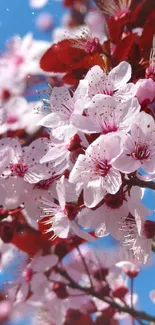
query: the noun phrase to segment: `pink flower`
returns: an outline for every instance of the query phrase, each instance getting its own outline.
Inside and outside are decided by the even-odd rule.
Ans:
[[[17,140],[12,139],[11,142],[11,147],[13,148],[14,152],[13,156],[11,160],[3,174],[3,176],[7,177],[8,176],[14,176],[23,177],[26,182],[32,183],[36,183],[44,179],[47,179],[52,175],[51,166],[47,165],[40,165],[39,161],[44,154],[48,149],[49,143],[48,145],[48,141],[44,138],[39,138],[31,143],[29,147],[24,147],[22,148],[20,144]],[[5,140],[6,143],[10,144],[10,141],[7,137]],[[1,141],[1,145],[2,147],[2,143]]]
[[[68,134],[68,129],[71,134],[72,131],[72,136],[77,132],[77,128],[72,125],[72,116],[77,110],[82,113],[83,109],[83,98],[86,92],[85,82],[83,81],[82,80],[72,97],[68,89],[64,87],[54,87],[49,101],[49,108],[52,112],[43,118],[38,124],[53,129],[52,131],[52,135],[56,138],[62,140],[64,139],[64,136]]]
[[[18,79],[22,81],[24,79],[29,75],[44,74],[39,65],[39,61],[44,52],[47,50],[50,45],[47,41],[42,41],[34,40],[32,34],[28,32],[21,40],[20,36],[15,36],[8,44],[8,52],[4,53],[4,54],[0,60],[0,66],[2,66],[7,71],[8,69],[10,73],[16,75],[14,76],[18,76]]]
[[[94,96],[98,94],[103,94],[113,96],[118,100],[121,101],[125,101],[133,97],[134,95],[134,90],[135,86],[131,83],[127,84],[131,77],[131,65],[124,61],[110,71],[109,75],[106,75],[106,74],[99,66],[95,66],[89,70],[84,80],[87,80],[88,84],[88,99],[90,99]]]
[[[150,79],[139,79],[136,84],[136,92],[135,96],[137,97],[140,104],[141,105],[146,106],[150,104],[154,100],[155,96],[155,82],[151,79],[153,78],[148,78]]]
[[[48,281],[47,276],[43,273],[54,267],[58,262],[58,258],[56,255],[52,255],[52,254],[42,256],[40,252],[33,257],[33,258],[32,262],[28,263],[23,269],[22,271],[21,278],[13,282],[12,287],[14,283],[15,288],[14,299],[15,303],[21,303],[28,299],[32,300],[33,302],[33,295],[38,296],[38,300],[40,300],[40,295],[44,293],[45,289],[48,285]],[[31,297],[28,297],[30,290],[32,294]]]
[[[77,210],[75,205],[73,204],[67,204],[66,201],[66,188],[64,182],[64,177],[63,175],[60,181],[59,180],[56,187],[59,203],[59,205],[51,201],[41,198],[40,201],[44,206],[41,206],[41,210],[43,214],[43,216],[49,216],[50,220],[46,222],[52,227],[49,228],[49,232],[52,231],[56,234],[52,237],[52,239],[58,236],[58,237],[63,238],[67,238],[69,235],[70,230],[72,230],[76,235],[89,241],[90,240],[94,240],[96,239],[89,234],[81,230],[77,223],[75,218],[78,214],[78,210]]]
[[[148,114],[144,112],[140,112],[136,118],[131,128],[131,134],[126,134],[123,145],[123,150],[121,154],[114,163],[115,168],[119,169],[122,172],[126,173],[130,173],[135,171],[141,167],[145,171],[152,174],[155,173],[155,124],[153,118]]]
[[[36,113],[35,111],[40,105],[40,109],[43,106],[42,102],[27,102],[24,97],[12,97],[11,99],[6,102],[1,110],[2,118],[1,116],[0,127],[0,134],[2,134],[10,130],[13,131],[20,129],[25,129],[25,131],[29,134],[36,132],[39,128],[40,127],[36,125],[38,121],[42,118],[43,114],[39,112]]]
[[[69,181],[74,184],[81,183],[82,187],[84,191],[84,202],[86,206],[90,208],[95,206],[103,199],[106,192],[114,194],[118,191],[120,187],[122,182],[120,172],[113,167],[113,163],[121,151],[121,147],[120,143],[121,141],[120,137],[111,135],[102,135],[90,145],[85,152],[85,155],[79,155],[77,160],[70,174]]]
[[[120,103],[113,97],[106,95],[100,94],[96,94],[88,104],[87,117],[79,114],[74,114],[73,118],[73,122],[76,127],[86,133],[99,133],[106,134],[111,132],[122,131],[129,131],[131,124],[136,116],[140,110],[140,106],[136,98],[132,98],[122,103]]]

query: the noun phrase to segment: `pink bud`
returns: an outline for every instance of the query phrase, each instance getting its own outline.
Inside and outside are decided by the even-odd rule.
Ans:
[[[44,12],[46,13],[41,13],[41,14],[37,16],[36,20],[35,24],[36,22],[36,26],[39,30],[47,32],[47,31],[51,31],[53,27],[54,23],[52,15],[49,13]]]
[[[140,79],[136,84],[137,91],[136,93],[136,97],[137,97],[139,102],[142,106],[146,106],[148,105],[154,100],[155,96],[155,85],[154,81],[150,78],[148,79]]]

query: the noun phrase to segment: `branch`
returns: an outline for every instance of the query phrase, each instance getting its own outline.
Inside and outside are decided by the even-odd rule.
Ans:
[[[133,308],[128,307],[119,305],[119,304],[114,301],[113,301],[108,297],[104,297],[99,293],[95,291],[91,288],[83,287],[75,282],[64,269],[60,269],[58,268],[55,270],[70,282],[67,285],[72,288],[75,289],[81,290],[83,292],[87,295],[91,295],[107,303],[113,308],[118,310],[118,311],[126,313],[132,316],[138,320],[139,319],[141,319],[152,322],[155,322],[155,316],[152,316],[142,311],[138,311],[133,309]]]
[[[136,186],[138,186],[142,188],[146,188],[150,189],[155,190],[155,182],[151,181],[147,181],[141,180],[136,177],[132,178],[127,180],[126,178],[124,181],[127,185]]]

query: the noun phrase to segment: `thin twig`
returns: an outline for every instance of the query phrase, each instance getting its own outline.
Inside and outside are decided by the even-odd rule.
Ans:
[[[124,180],[127,185],[136,186],[138,186],[142,188],[146,188],[150,189],[155,190],[155,182],[151,181],[147,181],[141,180],[136,177],[130,179],[126,179]]]
[[[82,261],[87,275],[88,275],[91,287],[94,288],[93,282],[91,276],[90,271],[89,273],[89,269],[85,260],[81,252],[79,247],[76,247],[77,250],[80,256]]]
[[[94,289],[86,287],[83,287],[75,282],[64,269],[60,269],[58,268],[55,270],[70,282],[67,285],[74,289],[78,289],[84,292],[88,295],[94,296],[95,297],[109,304],[112,308],[116,309],[120,312],[123,312],[128,314],[132,316],[138,320],[145,320],[151,322],[155,322],[155,316],[149,315],[149,314],[142,311],[138,311],[132,308],[120,305],[113,300],[109,299],[109,297],[104,297],[99,293],[94,290]]]

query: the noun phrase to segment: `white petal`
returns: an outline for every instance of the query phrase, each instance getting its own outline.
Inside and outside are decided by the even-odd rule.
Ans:
[[[58,196],[59,202],[60,205],[62,209],[64,209],[66,201],[65,198],[65,187],[64,180],[64,176],[60,177],[62,178],[57,182],[56,188]]]
[[[29,284],[27,283],[23,283],[17,293],[16,297],[16,301],[17,303],[21,303],[25,301],[28,295],[29,289]]]
[[[42,294],[43,291],[44,293],[44,289],[47,284],[48,286],[48,281],[46,276],[42,273],[37,272],[39,273],[34,274],[31,281],[31,291],[34,293]]]
[[[60,113],[58,116],[58,114],[53,112],[53,113],[47,115],[40,120],[37,124],[37,125],[41,125],[48,128],[56,128],[62,125],[64,125],[64,124],[66,120],[65,121],[63,114],[61,117]]]
[[[58,260],[58,257],[55,255],[44,255],[46,256],[41,256],[37,258],[36,259],[33,265],[33,271],[38,272],[44,272],[48,270],[57,264]]]
[[[96,238],[92,236],[88,233],[85,231],[81,230],[79,226],[74,222],[76,221],[72,221],[71,224],[72,229],[73,229],[77,236],[78,236],[88,241],[95,241],[96,239]]]
[[[102,181],[101,177],[93,181],[89,181],[87,187],[84,188],[84,202],[86,206],[90,208],[94,207],[103,199],[106,192],[106,189],[102,187]]]
[[[115,89],[118,89],[129,81],[131,77],[131,65],[128,63],[124,61],[110,71],[109,75],[113,83],[114,83]]]

